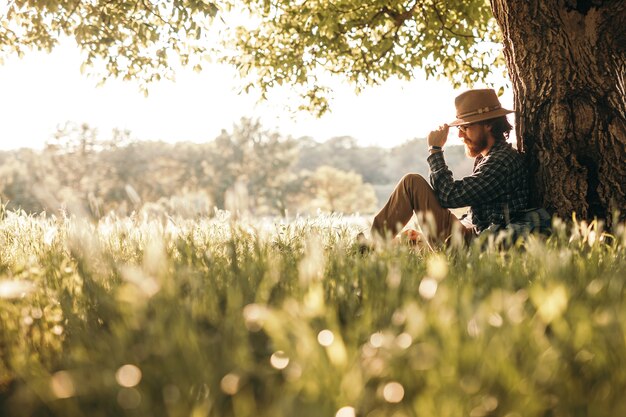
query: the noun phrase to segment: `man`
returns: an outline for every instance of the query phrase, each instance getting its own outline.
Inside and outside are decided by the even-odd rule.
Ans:
[[[432,215],[433,230],[429,231],[431,240],[437,243],[445,242],[452,234],[454,229],[459,229],[467,241],[484,230],[506,225],[527,208],[529,195],[527,170],[521,155],[506,141],[512,128],[505,115],[514,111],[503,109],[493,89],[478,89],[464,92],[455,99],[457,119],[433,131],[428,135],[429,155],[427,160],[430,168],[430,184],[419,174],[408,174],[401,179],[386,204],[375,217],[372,226],[372,235],[395,237],[408,222],[415,212],[421,219]],[[447,140],[449,126],[456,126],[459,130],[459,136],[465,144],[467,156],[475,158],[473,173],[469,176],[455,181],[445,161],[443,147]],[[448,209],[470,206],[469,210],[460,220]]]

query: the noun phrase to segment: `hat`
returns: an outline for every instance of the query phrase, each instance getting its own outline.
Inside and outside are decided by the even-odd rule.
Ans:
[[[451,126],[458,126],[496,118],[513,112],[513,110],[509,110],[502,108],[494,89],[474,89],[465,92],[456,97],[455,101],[456,113],[456,119],[452,122],[448,124]]]

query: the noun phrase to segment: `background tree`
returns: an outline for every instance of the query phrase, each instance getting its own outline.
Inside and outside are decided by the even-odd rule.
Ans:
[[[287,195],[283,192],[291,188],[290,182],[298,180],[291,173],[291,167],[297,162],[297,152],[296,143],[292,138],[284,137],[278,133],[268,131],[262,127],[259,121],[243,118],[238,124],[234,126],[232,132],[223,131],[212,143],[212,150],[206,164],[217,207],[223,208],[226,192],[234,187],[238,181],[245,183],[248,190],[248,195],[252,198],[251,202],[254,214],[265,214],[269,211],[276,210],[283,212],[287,209]]]
[[[347,172],[328,166],[321,166],[312,174],[309,180],[312,193],[313,201],[309,204],[313,209],[318,208],[325,211],[345,213],[353,213],[357,212],[366,213],[370,213],[376,211],[377,201],[374,190],[370,184],[364,184],[361,176],[353,171]]]
[[[49,160],[40,156],[36,151],[29,149],[21,149],[11,152],[1,152],[0,157],[0,204],[5,205],[11,210],[21,209],[29,213],[37,213],[43,211],[52,211],[58,208],[60,204],[55,192],[61,189],[58,179],[54,174],[55,166],[49,164]]]

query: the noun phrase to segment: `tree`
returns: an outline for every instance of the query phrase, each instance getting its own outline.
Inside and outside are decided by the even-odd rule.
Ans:
[[[33,149],[21,149],[8,153],[4,153],[0,159],[0,204],[6,205],[8,209],[15,210],[21,209],[28,213],[46,211],[53,212],[58,208],[56,195],[60,187],[55,177],[49,174],[50,170],[54,170],[55,166],[50,166],[50,161],[40,157]]]
[[[370,184],[364,184],[361,176],[353,172],[347,172],[328,166],[320,166],[313,174],[310,179],[310,184],[314,198],[310,205],[316,208],[333,212],[351,213],[358,212],[371,213],[376,209],[377,201],[374,190]]]
[[[164,2],[131,2],[120,0],[97,2],[34,0],[10,1],[0,31],[0,51],[21,53],[28,47],[51,49],[61,34],[72,36],[87,54],[86,64],[105,63],[101,70],[117,76],[152,81],[168,73],[177,54],[183,63],[206,52],[203,42],[208,40],[204,27],[219,10],[247,11],[252,17],[249,24],[225,32],[221,58],[237,66],[249,85],[258,86],[265,92],[280,84],[293,85],[305,99],[304,107],[322,112],[328,109],[329,89],[323,85],[321,74],[334,73],[355,85],[357,89],[395,77],[410,79],[425,72],[426,76],[446,77],[458,86],[483,81],[502,59],[496,48],[488,47],[503,38],[504,55],[515,95],[518,148],[526,151],[537,200],[564,218],[573,212],[584,218],[609,217],[612,208],[622,209],[622,217],[626,219],[626,71],[626,2],[615,0],[491,0],[491,5],[484,0],[371,0],[296,1],[290,0],[221,0],[217,3],[195,0],[172,0]]]
[[[293,193],[293,185],[298,183],[298,178],[290,172],[290,168],[294,165],[297,159],[297,151],[296,142],[292,139],[283,137],[278,133],[265,130],[259,122],[244,118],[237,125],[233,126],[232,132],[223,131],[212,144],[211,152],[208,156],[207,169],[212,185],[212,191],[217,207],[221,208],[225,207],[225,198],[227,191],[233,189],[237,183],[246,185],[248,194],[252,199],[253,211],[257,214],[265,214],[272,211],[278,211],[283,215],[288,207],[289,195]]]
[[[534,185],[544,204],[562,216],[569,216],[573,211],[585,218],[610,217],[612,209],[621,209],[623,219],[626,213],[626,29],[626,1],[516,1],[492,0],[493,12],[504,34],[504,52],[515,92],[516,122],[520,148],[526,151],[533,175]]]

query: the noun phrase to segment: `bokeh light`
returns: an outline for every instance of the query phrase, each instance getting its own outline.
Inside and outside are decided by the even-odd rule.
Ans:
[[[436,280],[429,277],[425,277],[421,282],[418,290],[420,295],[425,299],[429,300],[433,298],[437,292],[438,284]]]
[[[142,373],[140,369],[136,366],[131,364],[126,364],[119,368],[115,374],[116,380],[120,386],[126,387],[128,388],[136,386],[140,382],[142,377]]]
[[[354,408],[349,406],[347,406],[339,409],[336,414],[335,417],[355,417],[356,413]]]
[[[75,395],[75,388],[73,380],[69,372],[65,371],[59,371],[54,374],[51,379],[50,383],[50,387],[53,393],[56,397],[60,399],[69,398]]]
[[[260,331],[262,328],[264,319],[265,319],[267,311],[266,307],[258,304],[249,304],[244,307],[243,311],[244,321],[246,327],[249,331],[256,332]]]
[[[396,337],[395,342],[397,346],[403,349],[406,349],[410,347],[413,341],[413,339],[411,335],[405,332],[406,333],[402,333]]]
[[[229,373],[223,377],[220,383],[220,386],[223,392],[229,395],[233,395],[237,393],[240,387],[241,376],[234,373]]]
[[[370,337],[370,343],[374,348],[378,348],[382,347],[384,341],[384,337],[382,333],[378,332],[373,334]]]
[[[275,368],[281,370],[287,367],[290,361],[289,357],[282,351],[277,351],[272,354],[270,360],[271,365]]]
[[[327,347],[331,345],[333,345],[332,344],[334,340],[334,335],[331,330],[325,329],[318,333],[317,339],[320,345]]]
[[[404,390],[403,386],[399,383],[394,381],[395,382],[390,382],[385,385],[383,389],[383,396],[386,401],[392,403],[399,403],[404,397]]]
[[[35,307],[31,309],[31,315],[33,318],[34,319],[41,319],[43,316],[43,311],[42,309],[38,307]]]

